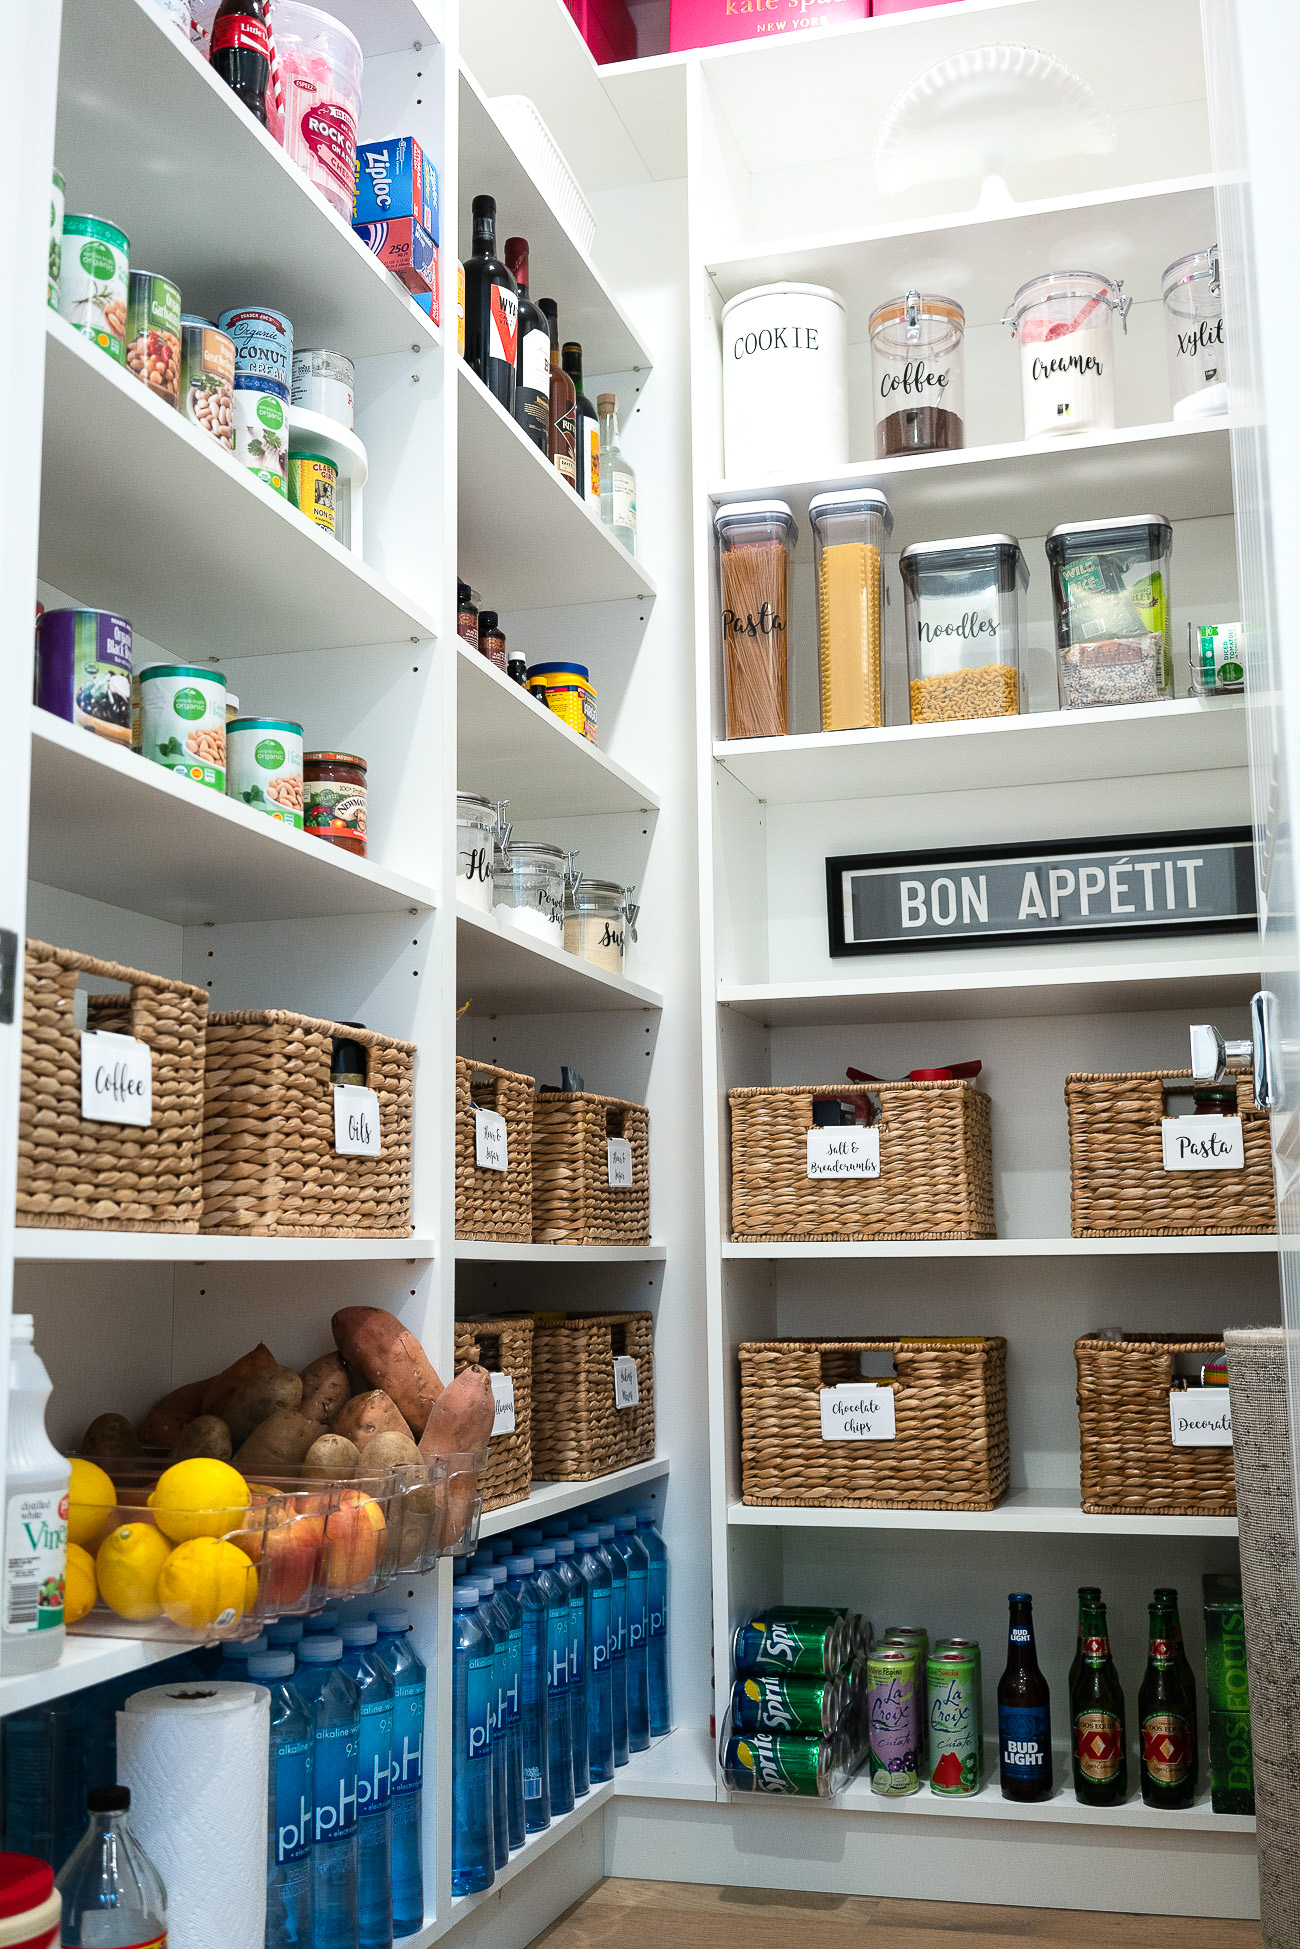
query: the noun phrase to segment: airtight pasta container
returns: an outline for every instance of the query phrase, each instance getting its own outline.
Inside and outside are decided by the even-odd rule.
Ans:
[[[788,504],[776,500],[724,505],[716,513],[728,738],[784,736],[788,727],[788,555],[798,536],[793,516]]]
[[[1111,428],[1115,425],[1113,361],[1114,349],[1113,319],[1118,315],[1125,330],[1131,300],[1122,294],[1122,282],[1093,272],[1067,271],[1046,273],[1019,287],[1005,321],[1019,341],[1025,438]]]
[[[879,726],[884,722],[882,549],[893,524],[886,498],[878,489],[854,488],[814,496],[808,508],[814,547],[818,611],[821,729],[827,731]]]
[[[1173,695],[1169,574],[1173,527],[1164,516],[1149,515],[1058,527],[1047,537],[1045,546],[1051,573],[1061,703],[1065,708],[1150,703]]]
[[[746,481],[772,475],[803,477],[846,465],[850,458],[848,441],[846,311],[843,299],[831,289],[804,284],[778,283],[741,292],[724,306],[722,317],[723,418],[726,476]]]
[[[964,447],[964,310],[954,299],[911,291],[876,308],[868,322],[871,351],[876,457],[885,458],[907,453],[949,450]]]
[[[1018,541],[1007,534],[912,544],[903,550],[898,562],[904,590],[911,722],[926,723],[1019,714],[1024,702],[1020,657],[1028,573]]]
[[[499,847],[493,878],[495,910],[515,925],[558,947],[564,946],[565,889],[570,857],[563,849],[543,842],[506,841]]]
[[[494,881],[498,831],[506,807],[474,794],[458,791],[456,815],[457,833],[457,898],[489,914],[493,911]]]
[[[1163,273],[1162,289],[1173,418],[1179,420],[1227,413],[1228,402],[1222,293],[1217,244],[1174,261]]]

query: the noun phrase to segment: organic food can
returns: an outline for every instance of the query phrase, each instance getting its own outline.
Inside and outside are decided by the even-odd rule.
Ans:
[[[179,405],[181,362],[181,295],[178,287],[165,278],[154,273],[132,269],[129,278],[126,365],[157,396],[176,409]]]
[[[52,175],[49,242],[48,247],[48,276],[47,299],[49,307],[57,311],[60,303],[60,279],[65,201],[65,186],[63,176],[56,169]]]
[[[128,306],[129,240],[124,232],[102,219],[86,214],[65,214],[63,225],[63,247],[61,255],[59,302],[60,314],[118,363],[124,364]]]
[[[367,762],[354,754],[329,751],[304,753],[304,829],[315,837],[362,857],[366,855],[367,806]]]
[[[288,485],[290,502],[327,533],[334,535],[336,520],[336,492],[338,477],[338,466],[326,456],[305,452],[291,452],[288,457]]]
[[[185,417],[229,451],[233,451],[235,348],[230,336],[202,317],[186,314],[181,317],[181,408]]]
[[[143,756],[203,785],[224,792],[226,763],[225,677],[207,667],[156,664],[139,672],[141,704],[141,748]]]
[[[733,1638],[733,1667],[737,1676],[768,1672],[814,1676],[835,1676],[847,1660],[850,1647],[847,1627],[842,1617],[829,1624],[815,1617],[782,1621],[755,1618],[738,1627]]]
[[[341,353],[321,347],[293,352],[292,361],[292,404],[306,411],[318,413],[351,430],[354,424],[354,363]]]
[[[302,726],[291,721],[265,718],[239,718],[227,723],[227,795],[300,831],[303,825],[303,773]]]
[[[279,390],[258,379],[236,375],[233,396],[234,457],[250,469],[268,486],[281,495],[287,494],[287,460],[288,434],[286,401]]]
[[[735,1791],[828,1798],[838,1790],[846,1771],[839,1742],[801,1735],[752,1732],[742,1736],[732,1735],[724,1741],[720,1762],[726,1784]]]
[[[288,400],[292,375],[293,327],[287,316],[268,308],[244,308],[221,313],[217,322],[220,329],[228,333],[235,344],[235,379],[255,380],[277,388],[282,398]]]
[[[129,745],[131,737],[132,634],[128,620],[106,611],[69,609],[48,610],[39,617],[36,630],[37,661],[36,702],[39,707],[79,727],[118,744]]]

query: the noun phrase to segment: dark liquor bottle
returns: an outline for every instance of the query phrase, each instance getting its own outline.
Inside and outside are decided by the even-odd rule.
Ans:
[[[518,297],[515,280],[507,266],[496,257],[496,205],[494,197],[484,195],[473,198],[472,252],[465,262],[465,357],[468,364],[507,411],[513,413],[516,379],[518,327]]]
[[[1091,1806],[1122,1805],[1127,1797],[1127,1755],[1123,1696],[1108,1641],[1106,1606],[1098,1599],[1090,1599],[1085,1615],[1079,1675],[1070,1688],[1073,1781],[1076,1801]]]
[[[1032,1598],[1027,1594],[1010,1594],[1007,1662],[997,1692],[1001,1792],[1004,1798],[1022,1803],[1048,1800],[1052,1791],[1049,1687],[1037,1663],[1032,1616]]]
[[[539,305],[548,322],[550,349],[550,424],[548,449],[550,460],[575,492],[580,491],[577,476],[577,403],[573,381],[563,369],[561,362],[556,302],[544,298]]]
[[[223,0],[213,20],[210,35],[210,65],[243,104],[265,127],[268,123],[267,98],[271,82],[272,31],[270,23],[270,0]]]
[[[1100,1600],[1101,1594],[1100,1587],[1080,1586],[1078,1592],[1079,1606],[1075,1653],[1069,1671],[1067,1685],[1069,1696],[1073,1699],[1074,1689],[1082,1667],[1083,1655],[1083,1644],[1088,1611],[1093,1603]]]
[[[1191,1729],[1192,1747],[1192,1773],[1193,1795],[1199,1782],[1199,1724],[1196,1680],[1185,1650],[1178,1610],[1177,1589],[1170,1587],[1156,1588],[1153,1594],[1154,1601],[1164,1607],[1168,1617],[1176,1667],[1183,1683],[1186,1709]]]
[[[526,239],[512,236],[505,244],[505,260],[516,281],[519,296],[518,341],[514,416],[544,454],[548,452],[550,416],[550,335],[547,321],[538,306],[528,296],[529,266],[529,247]]]
[[[1193,1730],[1187,1711],[1185,1687],[1177,1666],[1171,1635],[1169,1612],[1162,1603],[1154,1602],[1149,1606],[1149,1642],[1148,1663],[1139,1694],[1141,1794],[1144,1804],[1163,1809],[1183,1809],[1192,1806],[1195,1788]]]
[[[600,423],[595,404],[583,390],[582,347],[578,342],[568,342],[563,347],[562,356],[563,368],[573,381],[577,402],[577,478],[580,497],[599,515],[600,497]]]

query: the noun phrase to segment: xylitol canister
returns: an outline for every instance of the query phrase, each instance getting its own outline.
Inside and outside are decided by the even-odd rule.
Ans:
[[[835,1740],[800,1735],[754,1732],[727,1737],[720,1756],[725,1783],[734,1791],[771,1793],[779,1795],[830,1798],[838,1789],[845,1771],[840,1745]]]
[[[774,1672],[789,1675],[834,1677],[846,1662],[851,1648],[847,1626],[842,1617],[830,1623],[816,1617],[804,1618],[797,1615],[793,1619],[778,1621],[757,1617],[738,1627],[733,1638],[733,1668],[736,1676]]]
[[[119,228],[95,216],[73,213],[64,215],[60,275],[59,308],[62,316],[119,364],[125,364],[129,269],[129,239]]]
[[[158,664],[144,668],[138,675],[141,703],[141,750],[145,757],[202,785],[224,792],[226,767],[225,677],[206,667]]]
[[[226,725],[227,795],[300,831],[303,826],[303,773],[302,726],[292,721],[245,717],[235,719]]]
[[[293,451],[288,456],[288,486],[290,503],[331,536],[335,533],[338,466],[324,454]]]
[[[132,631],[128,620],[108,612],[67,608],[44,611],[36,626],[36,702],[39,707],[79,727],[124,746],[131,742]]]
[[[916,1669],[915,1653],[903,1645],[884,1645],[868,1659],[868,1692],[867,1715],[872,1793],[897,1798],[919,1790],[918,1757],[920,1727],[915,1683]]]
[[[976,1660],[963,1650],[937,1651],[927,1664],[927,1703],[930,1786],[933,1793],[947,1795],[973,1794],[979,1790],[982,1754],[980,1748],[979,1674]]]
[[[60,303],[60,282],[65,202],[65,186],[63,176],[55,169],[52,175],[48,253],[48,276],[47,299],[48,307],[58,311]]]

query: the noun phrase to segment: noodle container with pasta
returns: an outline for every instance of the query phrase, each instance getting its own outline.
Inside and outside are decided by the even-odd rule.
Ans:
[[[1008,534],[993,535],[913,544],[901,551],[899,566],[904,589],[911,722],[930,723],[1019,714],[1025,705],[1020,656],[1028,573],[1018,541]]]
[[[828,288],[781,282],[740,293],[724,306],[722,320],[724,471],[729,480],[754,480],[769,477],[799,478],[821,474],[849,463],[846,310],[843,298]]]
[[[814,546],[818,613],[821,725],[823,732],[880,727],[885,721],[883,638],[884,606],[882,565],[884,542],[892,530],[892,516],[883,492],[869,488],[850,488],[814,496],[808,507]]]
[[[790,506],[780,500],[727,504],[716,509],[727,725],[727,738],[783,737],[788,731],[788,621],[789,551],[798,537]]]

